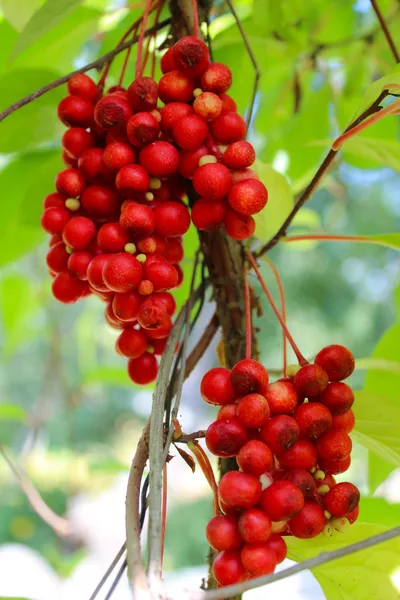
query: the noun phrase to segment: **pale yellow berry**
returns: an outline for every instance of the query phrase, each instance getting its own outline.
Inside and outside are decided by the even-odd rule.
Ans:
[[[294,377],[301,367],[299,365],[291,364],[293,365],[288,365],[287,370],[287,376],[290,377]]]
[[[148,351],[146,352],[153,353],[154,353],[155,349],[152,345],[148,345],[146,350]]]
[[[327,493],[330,491],[330,487],[326,484],[322,485],[317,488],[317,492],[322,495],[326,494]]]
[[[159,189],[160,189],[161,185],[161,181],[160,179],[155,177],[151,177],[150,179],[149,188],[154,190]]]
[[[199,96],[203,93],[203,90],[201,88],[197,88],[193,91],[193,95],[195,98]]]
[[[77,211],[80,207],[81,206],[80,201],[74,198],[70,198],[66,200],[65,203],[66,208],[72,211]]]
[[[314,479],[318,481],[323,481],[321,480],[325,479],[325,473],[321,470],[317,470],[314,474]]]
[[[157,110],[155,109],[151,111],[152,116],[158,121],[156,122],[161,122],[162,117],[161,116],[160,112]]]
[[[136,247],[134,243],[127,243],[124,247],[125,252],[129,253],[130,254],[134,254],[136,251]]]
[[[203,166],[204,165],[213,163],[217,163],[217,158],[213,155],[209,154],[211,155],[206,155],[200,158],[198,163],[199,167]]]
[[[68,254],[72,254],[73,252],[73,248],[69,247],[70,246],[65,246],[65,249]]]
[[[148,201],[150,201],[154,200],[154,194],[151,192],[147,192],[145,195],[145,199]]]
[[[145,254],[139,254],[136,256],[137,260],[141,263],[144,263],[145,262],[147,258]]]
[[[325,510],[324,513],[325,516],[327,520],[331,519],[332,516],[330,512],[329,514],[329,511]]]

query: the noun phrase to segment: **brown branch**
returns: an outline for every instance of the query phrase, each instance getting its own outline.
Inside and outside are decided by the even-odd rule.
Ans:
[[[278,243],[281,238],[286,236],[287,229],[302,206],[308,201],[319,185],[323,177],[333,162],[338,152],[331,148],[311,181],[297,200],[292,210],[281,226],[271,239],[260,249],[254,253],[256,259],[271,249]],[[345,133],[358,125],[370,116],[381,110],[380,102],[388,95],[388,91],[384,90],[373,104],[367,109],[345,129]]]
[[[38,491],[30,481],[22,470],[14,462],[8,455],[4,448],[0,443],[0,452],[16,478],[29,503],[34,511],[58,536],[63,537],[69,536],[72,532],[70,523],[65,519],[56,514],[45,502]]]
[[[174,437],[173,439],[174,443],[189,443],[205,437],[207,431],[203,430],[199,430],[189,434],[184,434],[184,433],[178,437]]]
[[[92,62],[58,79],[53,81],[39,89],[26,96],[13,104],[0,113],[0,122],[14,112],[52,90],[67,82],[73,75],[86,72],[92,69],[99,68],[101,67],[117,55],[138,42],[140,36],[135,36],[135,37],[121,45]],[[145,33],[145,37],[151,36],[155,33],[171,23],[171,18],[167,18],[158,24],[148,29]]]
[[[373,9],[380,24],[382,30],[385,36],[390,48],[393,55],[398,64],[400,61],[400,55],[398,50],[393,39],[389,30],[387,24],[383,15],[376,0],[371,0],[371,4]]]

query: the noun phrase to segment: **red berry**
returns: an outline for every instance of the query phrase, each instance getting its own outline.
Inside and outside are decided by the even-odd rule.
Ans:
[[[299,469],[310,470],[317,464],[317,451],[312,443],[307,440],[298,440],[290,449],[279,455],[279,462],[282,468],[287,469]]]
[[[243,169],[252,165],[256,157],[255,151],[252,145],[248,141],[243,140],[232,143],[228,146],[223,155],[224,164],[231,169]]]
[[[218,554],[213,563],[213,574],[218,583],[222,586],[226,586],[240,582],[246,579],[246,572],[242,564],[239,551],[229,550],[231,551],[224,551]]]
[[[292,482],[281,480],[274,482],[262,492],[260,506],[263,511],[265,511],[272,521],[283,521],[296,515],[304,506],[304,498],[302,493]]]
[[[60,302],[68,304],[77,302],[82,295],[86,285],[81,281],[69,270],[65,270],[54,277],[52,284],[52,292],[54,297]]]
[[[233,403],[237,396],[230,379],[230,370],[225,368],[217,367],[208,371],[203,377],[200,389],[203,400],[212,405],[223,405]]]
[[[152,297],[143,302],[140,306],[137,318],[140,325],[142,327],[149,330],[154,329],[158,329],[166,320],[168,315],[166,306],[162,300]]]
[[[335,485],[324,497],[324,502],[326,510],[334,517],[344,517],[356,509],[360,500],[360,492],[356,486],[348,482],[343,482]]]
[[[337,461],[345,459],[346,457],[350,455],[352,448],[352,442],[350,437],[342,431],[338,430],[330,430],[321,437],[317,442],[317,450],[320,457],[324,460],[332,460]]]
[[[163,103],[176,102],[187,102],[192,99],[195,86],[192,80],[184,74],[176,70],[172,70],[162,76],[159,81],[159,96]]]
[[[206,91],[218,94],[226,92],[230,87],[232,83],[232,74],[229,68],[222,63],[212,63],[209,67],[203,74],[201,78],[201,88]]]
[[[329,382],[327,374],[319,365],[307,364],[299,369],[294,378],[293,384],[297,392],[301,398],[310,397],[312,398],[320,395],[326,388]]]
[[[318,463],[320,467],[326,474],[330,474],[334,475],[343,473],[347,471],[351,463],[351,458],[349,454],[348,456],[343,459],[339,460],[335,460],[319,458]]]
[[[93,147],[95,148],[90,148],[84,151],[79,158],[78,163],[79,169],[81,173],[88,182],[105,183],[111,181],[113,177],[112,173],[108,171],[103,161],[104,153],[103,148]]]
[[[301,469],[294,469],[289,471],[284,474],[283,479],[291,482],[299,488],[303,495],[306,500],[313,500],[315,497],[317,488],[316,483],[312,475],[308,471]]]
[[[79,97],[85,98],[91,102],[95,103],[98,97],[99,97],[100,91],[98,87],[92,79],[87,75],[83,73],[73,75],[68,82],[68,90],[71,95],[81,96]]]
[[[236,471],[230,471],[222,476],[219,486],[219,498],[230,508],[244,510],[256,506],[260,500],[262,491],[259,479],[253,475]]]
[[[317,398],[319,402],[323,403],[330,410],[333,415],[339,415],[347,412],[353,404],[354,400],[354,394],[350,387],[346,384],[341,382],[332,382],[327,387],[323,393]]]
[[[95,106],[94,117],[96,124],[100,127],[106,130],[118,129],[125,126],[132,114],[132,110],[127,101],[121,96],[114,94],[108,94],[99,100]]]
[[[225,200],[212,200],[204,198],[200,198],[195,204],[191,213],[192,222],[197,229],[212,232],[218,230],[223,225],[227,210],[227,204]]]
[[[138,290],[139,294],[144,295],[150,295],[154,292],[154,287],[152,283],[148,280],[142,280],[138,286]]]
[[[299,427],[295,419],[286,415],[278,415],[278,416],[271,418],[262,429],[260,433],[260,439],[266,443],[276,455],[281,454],[293,446],[298,440],[300,433]]]
[[[136,290],[131,292],[123,293],[116,293],[114,296],[112,306],[113,304],[113,311],[116,316],[120,321],[129,322],[136,322],[139,308],[142,300],[140,296]]]
[[[65,151],[63,151],[62,154],[62,160],[65,165],[70,166],[76,168],[78,165],[78,160],[72,157]]]
[[[313,440],[317,439],[331,427],[332,423],[332,416],[328,408],[322,404],[314,402],[300,405],[296,410],[295,417],[300,429],[300,434],[302,438]]]
[[[134,164],[123,166],[118,172],[116,178],[116,186],[119,191],[125,195],[129,195],[141,192],[146,192],[149,186],[150,178],[147,170],[140,165]]]
[[[268,385],[265,395],[269,404],[271,413],[272,416],[280,414],[293,414],[298,404],[298,396],[292,383],[284,381],[278,381]]]
[[[149,340],[162,339],[166,338],[169,334],[172,328],[172,320],[168,314],[162,324],[158,327],[154,329],[146,329],[146,334]]]
[[[236,412],[237,404],[235,403],[231,403],[229,404],[223,405],[219,410],[216,417],[217,420],[232,419],[236,419]]]
[[[127,292],[137,287],[142,278],[142,267],[138,260],[132,255],[125,253],[119,253],[110,255],[103,269],[103,278],[106,285],[110,290],[121,293]]]
[[[154,254],[147,258],[143,268],[143,278],[151,281],[154,286],[154,291],[163,291],[174,288],[178,283],[178,274],[175,266],[172,265],[159,255]],[[150,258],[154,258],[154,260],[150,260]]]
[[[226,112],[222,112],[220,116],[210,124],[210,131],[216,141],[222,144],[229,144],[241,140],[245,138],[247,129],[246,124],[242,117],[235,112],[231,111]]]
[[[154,350],[154,354],[160,356],[163,354],[166,344],[168,340],[168,336],[166,338],[158,340],[152,340],[151,344]]]
[[[210,61],[209,52],[206,44],[201,40],[193,36],[187,36],[180,39],[173,47],[173,63],[177,69],[189,77],[196,78],[200,76],[209,66]]]
[[[180,151],[180,160],[179,171],[184,178],[192,179],[195,173],[199,166],[199,160],[204,156],[210,153],[205,145],[201,145],[194,150],[190,151]]]
[[[64,208],[65,208],[65,203],[66,197],[61,194],[57,192],[53,192],[53,193],[47,195],[44,200],[43,204],[43,208],[46,209],[51,207]]]
[[[239,395],[246,395],[255,392],[265,396],[268,383],[268,374],[266,370],[258,361],[251,359],[245,359],[238,362],[233,368],[231,372],[231,381],[234,388]]]
[[[179,154],[177,149],[173,145],[168,142],[159,140],[150,144],[141,150],[140,155],[140,163],[150,175],[157,177],[165,177],[176,173],[179,165]]]
[[[135,202],[129,202],[121,213],[119,224],[124,229],[129,229],[132,234],[139,236],[148,236],[154,231],[155,225],[155,215],[153,211],[146,206]]]
[[[289,521],[288,525],[289,529],[294,536],[301,539],[307,539],[315,537],[323,532],[326,522],[326,518],[323,510],[316,502],[308,501],[305,504],[303,509],[294,517]]]
[[[281,535],[277,534],[272,534],[266,543],[267,546],[274,551],[277,558],[277,564],[281,563],[286,558],[287,554],[287,548],[286,544]]]
[[[359,518],[360,509],[358,505],[353,511],[346,516],[347,520],[352,524]]]
[[[47,253],[46,258],[46,262],[48,269],[54,273],[59,273],[67,269],[68,262],[70,255],[66,250],[65,244],[61,241],[51,246]]]
[[[270,408],[267,400],[264,396],[254,393],[245,396],[238,401],[236,413],[237,419],[243,426],[250,428],[262,428],[267,422],[270,415]]]
[[[176,67],[174,55],[174,47],[170,47],[167,51],[162,57],[160,63],[161,69],[163,74],[173,70],[176,70]]]
[[[128,375],[134,383],[141,385],[146,385],[152,383],[156,379],[158,370],[158,364],[155,356],[147,352],[146,352],[138,358],[134,359],[129,359],[128,364]]]
[[[193,106],[194,112],[205,121],[209,122],[214,120],[221,114],[222,108],[222,102],[219,97],[215,94],[211,92],[204,92],[196,97]]]
[[[97,291],[101,292],[105,292],[109,291],[104,281],[103,276],[103,269],[108,260],[111,255],[105,254],[101,254],[94,257],[89,265],[87,272],[88,280],[91,286]]]
[[[74,198],[81,195],[85,187],[86,183],[84,178],[77,168],[70,168],[59,172],[55,179],[55,184],[58,192],[68,197]]]
[[[147,348],[147,344],[148,344],[146,335],[142,331],[134,329],[125,329],[118,338],[116,342],[116,346],[117,352],[129,358],[138,358],[143,355]]]
[[[242,540],[238,530],[238,521],[236,518],[229,516],[216,516],[209,521],[206,528],[206,537],[208,542],[211,547],[218,551],[233,550],[239,548],[242,544]]]
[[[258,213],[264,208],[267,202],[268,198],[267,190],[262,182],[256,179],[247,179],[233,185],[228,196],[228,201],[232,209],[233,209],[237,212],[246,216]]]
[[[69,257],[68,264],[68,268],[81,280],[87,280],[87,273],[88,267],[90,263],[93,258],[93,253],[86,251],[75,251]]]
[[[256,544],[252,545],[245,545],[242,549],[240,554],[243,566],[254,577],[256,577],[273,573],[277,564],[277,560],[275,552],[266,544]]]
[[[221,457],[228,457],[235,456],[243,445],[245,444],[248,438],[247,430],[237,421],[234,419],[229,420],[218,420],[212,423],[208,428],[206,432],[206,443],[207,447],[212,454]]]
[[[161,128],[164,133],[171,134],[174,126],[178,121],[191,114],[193,114],[193,107],[183,102],[171,102],[163,107],[160,112],[161,116]]]
[[[65,244],[76,250],[83,250],[87,248],[96,235],[96,228],[92,220],[86,217],[80,216],[70,219],[66,224],[63,231],[63,239]]]
[[[160,129],[158,122],[152,114],[148,112],[139,112],[132,116],[127,123],[127,133],[130,143],[134,146],[141,147],[156,140],[158,137]]]
[[[228,95],[224,93],[220,94],[219,93],[219,97],[222,102],[222,111],[220,112],[232,112],[230,111],[236,112],[237,108],[236,102]]]
[[[274,463],[273,454],[267,445],[260,441],[256,440],[251,440],[242,446],[237,455],[237,463],[240,469],[244,472],[259,476],[266,472],[270,471],[272,468]]]
[[[235,240],[240,241],[244,240],[252,236],[255,230],[256,224],[254,218],[251,216],[245,216],[240,214],[233,210],[228,209],[226,215],[224,223],[226,232],[229,236]]]
[[[158,96],[158,85],[151,77],[138,77],[129,87],[127,92],[128,96],[128,101],[131,107],[135,112],[142,111],[150,111],[156,108]]]
[[[355,423],[355,417],[353,412],[351,409],[346,412],[339,415],[334,415],[332,419],[332,429],[335,429],[343,431],[348,434],[354,429]]]
[[[119,224],[115,222],[111,222],[103,225],[99,230],[97,234],[97,246],[101,251],[110,253],[123,252],[126,244],[130,241],[127,231],[121,228]]]
[[[61,234],[70,217],[70,215],[67,209],[62,207],[50,207],[43,212],[41,216],[41,225],[44,231],[50,234]]]
[[[155,300],[162,302],[166,308],[167,312],[167,314],[171,316],[175,313],[176,307],[176,302],[174,297],[168,292],[163,291],[165,292],[157,292],[153,294],[152,298]]]
[[[165,201],[154,209],[155,229],[161,235],[167,237],[178,237],[186,233],[190,225],[190,217],[188,209],[183,203],[176,201]]]
[[[221,199],[227,195],[232,185],[232,179],[231,174],[228,168],[218,163],[209,163],[198,168],[195,173],[193,179],[193,185],[198,194],[212,200],[216,200]]]
[[[173,238],[169,237],[164,255],[165,259],[172,264],[176,264],[180,262],[184,257],[184,251],[181,239],[179,238]]]
[[[120,208],[120,201],[115,191],[109,187],[101,185],[90,185],[84,191],[80,199],[82,205],[86,212],[92,217],[96,219],[112,219],[117,218]]]
[[[77,127],[72,127],[65,132],[62,138],[62,146],[69,156],[77,160],[81,154],[86,150],[94,145],[94,138],[90,132],[83,128]]]
[[[108,301],[107,307],[105,311],[105,319],[108,325],[113,328],[119,330],[123,329],[124,328],[124,324],[119,321],[115,315],[112,308],[112,303]]]
[[[176,122],[173,128],[173,136],[176,143],[179,147],[185,150],[193,150],[203,143],[208,133],[208,126],[202,118],[195,114],[189,114]]]
[[[135,162],[135,151],[128,145],[125,143],[116,141],[108,144],[104,150],[103,157],[103,162],[107,169],[114,171],[118,171],[123,167],[130,164]]]
[[[240,535],[244,542],[248,544],[256,544],[265,542],[270,538],[272,526],[270,518],[261,510],[256,508],[252,508],[244,512],[240,517],[238,525]]]
[[[339,381],[350,376],[354,370],[355,366],[355,360],[353,354],[348,349],[341,345],[331,345],[322,349],[317,355],[314,361],[319,366],[324,369],[328,376],[330,381]]]
[[[80,97],[76,95],[71,95],[61,100],[58,106],[58,116],[61,122],[70,127],[81,127],[85,128],[89,127],[93,119],[94,107],[92,103],[85,98]]]
[[[234,184],[250,179],[254,179],[258,180],[259,178],[257,174],[252,169],[246,168],[244,169],[236,170],[232,171],[232,180],[233,184]]]

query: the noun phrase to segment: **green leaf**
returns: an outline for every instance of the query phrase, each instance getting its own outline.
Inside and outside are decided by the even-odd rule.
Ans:
[[[8,67],[8,59],[13,45],[17,36],[17,33],[13,27],[5,20],[0,22],[0,37],[1,41],[0,48],[0,74]]]
[[[364,358],[356,360],[356,369],[363,370],[384,371],[382,372],[391,373],[400,376],[400,362],[385,359],[375,358]]]
[[[380,369],[376,365],[370,367],[366,375],[364,387],[366,391],[384,395],[397,400],[398,398],[400,386],[400,376],[394,368],[387,369],[384,378]],[[400,336],[400,323],[397,323],[387,331],[384,334],[373,352],[372,359],[380,361],[385,361],[386,365],[390,362],[400,363],[400,346],[399,342]]]
[[[382,457],[378,456],[373,452],[370,451],[368,454],[368,481],[370,493],[374,493],[379,486],[383,483],[394,470],[395,468],[393,464],[383,460]]]
[[[274,169],[270,166],[257,160],[253,167],[257,174],[268,190],[268,202],[266,208],[254,216],[256,223],[256,235],[260,240],[265,241],[271,237],[276,232],[290,212],[293,206],[294,202],[292,191],[290,185],[285,176]]]
[[[400,542],[399,537],[386,542],[349,555],[312,569],[326,596],[330,600],[369,600],[373,599],[398,600],[398,592],[393,583],[391,576],[400,564]],[[387,530],[384,526],[357,522],[353,525],[343,534],[338,534],[329,539],[322,535],[310,540],[300,540],[293,537],[285,538],[288,546],[290,558],[299,562],[317,555],[325,551],[333,551],[337,549],[362,540]]]
[[[99,367],[85,374],[83,381],[84,384],[104,384],[120,386],[137,387],[128,376],[126,368]]]
[[[370,450],[374,452],[385,460],[395,465],[400,465],[400,437],[398,434],[398,425],[400,421],[400,403],[397,398],[388,397],[381,394],[365,391],[356,391],[353,409],[356,420],[356,426],[353,436],[357,441]]]
[[[400,172],[400,146],[398,142],[393,140],[386,140],[375,138],[369,138],[362,136],[359,137],[355,136],[344,143],[342,148],[344,156],[349,155],[353,155],[359,159],[364,159],[369,161],[374,165],[388,167]],[[371,126],[371,132],[373,132],[373,126]],[[389,116],[387,119],[394,118]]]
[[[27,414],[25,410],[20,406],[16,404],[12,403],[0,403],[0,421],[19,421],[24,422],[26,418]]]
[[[14,58],[23,51],[43,36],[50,30],[63,20],[67,14],[71,12],[83,0],[47,0],[32,16],[21,32],[17,40],[12,53],[12,58]]]
[[[400,65],[396,65],[391,73],[375,81],[368,87],[360,104],[352,117],[351,121],[355,120],[360,115],[369,107],[373,104],[375,100],[379,97],[382,91],[386,89],[391,90],[395,93],[399,93],[397,89],[390,88],[390,84],[400,85]]]
[[[390,503],[382,498],[363,498],[361,501],[360,511],[361,517],[363,523],[372,523],[382,525],[389,527],[396,527],[399,523],[400,505],[396,503]]]
[[[16,30],[20,31],[27,24],[31,17],[40,5],[40,0],[0,0],[0,6],[6,19],[13,25]]]
[[[33,331],[35,326],[35,321],[31,318],[39,306],[37,301],[32,292],[32,287],[29,280],[22,276],[8,276],[0,282],[0,303],[2,320],[6,336],[4,349],[8,355],[11,352],[22,342],[29,338]]]

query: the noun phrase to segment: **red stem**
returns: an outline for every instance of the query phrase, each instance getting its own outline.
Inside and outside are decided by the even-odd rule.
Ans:
[[[140,77],[142,70],[142,63],[143,43],[149,14],[152,7],[152,0],[147,0],[145,8],[142,19],[140,35],[138,43],[138,48],[136,66],[136,79]]]
[[[220,513],[218,497],[218,487],[215,478],[213,470],[210,462],[206,454],[200,445],[197,441],[193,441],[188,443],[187,445],[195,456],[201,469],[211,488],[213,493],[214,505],[214,509],[215,515],[219,515]]]
[[[246,341],[246,352],[245,359],[251,359],[252,335],[252,327],[251,310],[250,293],[248,279],[248,270],[245,266],[244,273],[244,293],[245,315]]]
[[[193,33],[196,38],[200,37],[199,36],[199,21],[197,5],[197,0],[192,0],[193,20]]]
[[[162,525],[161,544],[162,552],[161,556],[161,560],[163,560],[165,540],[166,525],[167,509],[167,494],[168,490],[167,473],[167,463],[165,463],[163,469],[163,477],[162,500]]]
[[[303,366],[309,363],[302,354],[293,339],[285,323],[267,286],[263,278],[252,253],[247,249],[247,254],[250,262],[259,280],[261,285],[276,316],[297,358],[300,365]]]
[[[334,242],[332,241],[347,242],[375,243],[380,243],[372,239],[365,238],[362,236],[331,235],[327,234],[305,234],[303,235],[299,235],[284,237],[283,240],[284,242],[307,241],[313,241],[311,240],[320,241],[327,241]]]
[[[117,47],[123,44],[132,32],[135,32],[134,36],[136,35],[137,29],[140,24],[142,17],[141,17],[131,25],[122,37],[118,43]],[[113,61],[114,56],[105,66],[103,73],[99,81],[98,86],[102,88],[104,85]]]
[[[279,292],[281,307],[281,311],[283,320],[286,325],[287,319],[286,305],[284,291],[282,282],[278,272],[276,268],[272,262],[268,257],[264,256],[264,260],[268,263],[273,273],[276,280]],[[283,332],[283,373],[286,378],[287,371],[287,340],[284,330]]]

